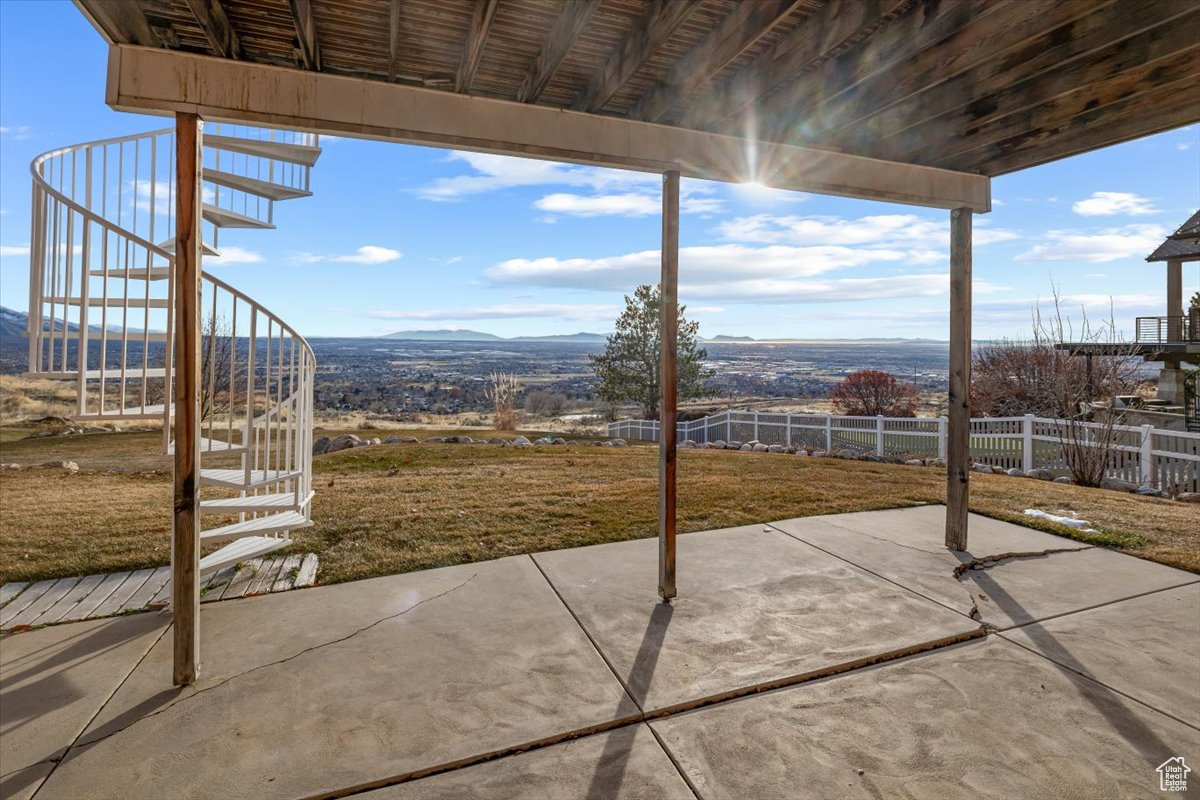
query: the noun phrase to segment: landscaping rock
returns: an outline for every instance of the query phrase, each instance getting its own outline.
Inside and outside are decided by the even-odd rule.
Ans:
[[[1136,489],[1136,494],[1143,496],[1154,497],[1163,497],[1165,493],[1161,490],[1150,486],[1141,486]]]
[[[1106,477],[1101,483],[1101,488],[1119,491],[1124,491],[1131,492],[1136,491],[1137,486],[1127,481],[1111,477]]]
[[[424,440],[424,443],[428,444],[437,443],[445,443],[445,438],[441,437],[429,437]]]
[[[749,443],[743,444],[737,449],[741,451],[746,451],[748,452],[753,450],[753,446]]]
[[[1026,476],[1034,479],[1048,481],[1052,481],[1055,476],[1050,470],[1041,468],[1035,468],[1027,472]]]
[[[768,446],[768,451],[772,453],[785,453],[785,447],[781,445],[776,444]]]
[[[355,434],[343,434],[336,437],[329,442],[325,452],[332,453],[358,446],[361,441]]]
[[[1066,485],[1074,484],[1074,479],[1069,476],[1060,476],[1053,479],[1053,483],[1064,484],[1068,484]]]
[[[628,445],[625,439],[618,438],[611,440],[612,445],[616,447],[625,447]]]
[[[326,436],[322,436],[313,443],[312,451],[313,455],[320,455],[326,453],[331,442],[330,438]]]
[[[920,459],[909,459],[902,462],[906,465],[911,466],[924,466],[925,462]]]
[[[994,469],[990,465],[979,463],[977,463],[972,466],[973,470],[982,474],[994,474]]]
[[[370,439],[370,444],[373,445],[380,445],[383,441],[379,438],[377,437]]]
[[[1026,473],[1022,470],[1018,468],[1011,468],[1004,473],[1011,477],[1025,477]]]
[[[795,455],[798,456],[809,457],[811,453],[807,450],[802,448],[796,450]]]
[[[487,440],[487,444],[492,445],[503,445],[508,444],[506,440],[502,438],[495,437]]]
[[[47,468],[55,468],[62,469],[66,471],[74,473],[79,471],[79,466],[75,461],[56,460],[44,462],[41,466]]]
[[[941,458],[933,458],[926,461],[926,466],[945,468],[946,466],[946,461]]]
[[[768,452],[769,446],[761,443],[756,443],[752,445],[752,450],[755,452]]]
[[[723,440],[718,440],[709,444],[716,449],[725,449],[727,443]]]
[[[611,441],[605,441],[601,443],[601,446],[608,447],[613,447],[614,443]]]
[[[726,448],[732,450],[740,450],[742,445],[740,441],[729,440],[726,444]]]
[[[818,449],[811,452],[812,457],[824,457],[828,455],[828,451],[822,449]]]
[[[401,440],[399,436],[392,435],[387,437],[382,440],[382,444],[391,445],[400,443]]]
[[[553,438],[550,443],[553,445],[566,445],[567,443],[565,439],[561,438]]]
[[[1200,504],[1200,493],[1190,492],[1183,492],[1176,496],[1176,500],[1180,502]]]
[[[853,449],[846,448],[837,451],[836,455],[839,458],[850,460],[858,460],[859,454]]]
[[[522,436],[516,436],[511,442],[512,445],[517,446],[528,446],[532,443],[526,437]]]
[[[20,464],[14,463],[0,463],[0,470],[19,470],[22,468]]]

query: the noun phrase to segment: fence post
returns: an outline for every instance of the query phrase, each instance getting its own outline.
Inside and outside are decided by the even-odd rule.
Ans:
[[[884,415],[877,415],[876,420],[876,456],[884,456]]]
[[[1023,471],[1028,472],[1034,468],[1033,455],[1033,437],[1034,415],[1030,414],[1026,414],[1023,419],[1022,428],[1023,441],[1022,462],[1022,467]]]
[[[826,414],[825,434],[826,446],[826,453],[832,453],[832,415]]]
[[[726,433],[725,440],[728,444],[732,437],[732,411],[728,408],[725,413],[726,419]]]
[[[787,412],[785,419],[786,445],[789,449],[792,445],[792,415]]]
[[[1139,462],[1140,470],[1140,483],[1145,486],[1155,486],[1154,473],[1153,435],[1154,425],[1141,425],[1140,454]]]
[[[937,438],[938,436],[938,458],[944,461],[947,455],[947,427],[948,421],[946,416],[941,416],[937,419],[938,425]]]
[[[755,442],[759,442],[759,413],[756,409],[754,412],[754,434],[753,438]]]

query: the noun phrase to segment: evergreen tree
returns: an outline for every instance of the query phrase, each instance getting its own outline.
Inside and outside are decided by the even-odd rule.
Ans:
[[[632,296],[625,296],[626,306],[616,324],[614,333],[609,336],[604,354],[589,356],[593,371],[598,378],[597,395],[609,403],[633,402],[639,405],[646,419],[658,419],[660,351],[659,324],[661,301],[659,286],[641,285]],[[685,307],[681,305],[678,310],[677,367],[679,401],[702,397],[711,393],[705,384],[714,373],[703,368],[708,353],[696,343],[699,323],[686,320],[684,316]]]

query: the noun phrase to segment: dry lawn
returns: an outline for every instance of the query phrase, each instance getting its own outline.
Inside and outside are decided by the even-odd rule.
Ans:
[[[321,558],[321,582],[330,583],[530,552],[651,536],[656,532],[657,450],[649,445],[624,448],[565,447],[516,449],[487,446],[422,444],[371,447],[316,458],[315,526],[295,533],[294,552],[316,552]],[[36,464],[53,459],[75,459],[83,469],[77,474],[42,468],[0,472],[0,582],[113,571],[166,563],[170,500],[169,462],[154,452],[160,435],[131,433],[25,440],[0,444],[0,461]],[[680,454],[680,528],[688,532],[802,516],[943,502],[945,476],[935,469],[768,454],[686,451]],[[1102,528],[1100,535],[1075,537],[1200,573],[1200,508],[1175,502],[994,475],[972,475],[973,511],[1064,535],[1068,530],[1024,518],[1023,509],[1075,510]]]

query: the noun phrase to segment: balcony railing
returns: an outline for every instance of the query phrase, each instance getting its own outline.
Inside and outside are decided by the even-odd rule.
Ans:
[[[1192,313],[1185,316],[1140,317],[1136,318],[1136,341],[1140,343],[1189,343],[1200,342],[1200,313]]]

